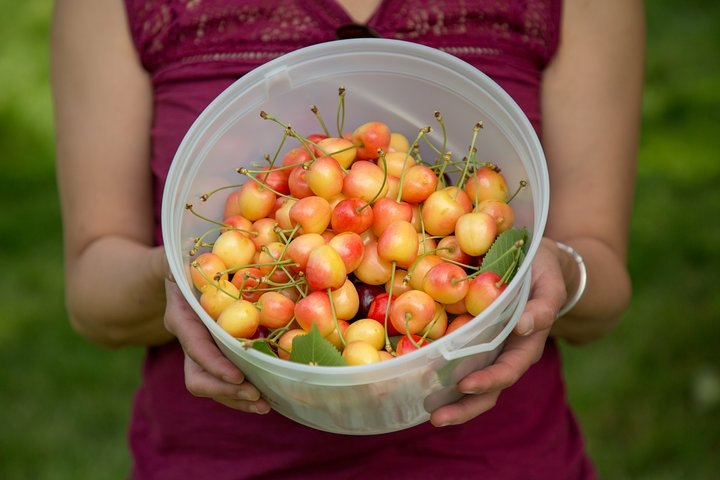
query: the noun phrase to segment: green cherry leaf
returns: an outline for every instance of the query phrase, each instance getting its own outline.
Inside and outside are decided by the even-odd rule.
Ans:
[[[266,354],[276,357],[278,357],[277,355],[266,341],[254,341],[252,344],[252,348]]]
[[[490,271],[494,272],[505,279],[506,283],[510,282],[525,256],[528,246],[529,235],[526,228],[511,228],[498,236],[491,247],[485,255],[482,262],[480,270],[483,272]]]
[[[339,351],[327,340],[322,336],[313,322],[310,332],[304,335],[298,335],[293,338],[292,349],[289,359],[294,362],[312,365],[327,366],[345,366],[346,363]]]

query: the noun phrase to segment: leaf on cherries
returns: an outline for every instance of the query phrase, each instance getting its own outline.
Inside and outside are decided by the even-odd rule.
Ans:
[[[506,283],[510,283],[518,268],[525,258],[529,242],[529,234],[526,228],[512,228],[500,234],[495,240],[493,244],[484,257],[480,269],[483,272],[490,271],[494,272],[504,279]]]
[[[266,354],[273,356],[277,358],[278,356],[269,344],[265,341],[253,341],[252,348]]]
[[[322,336],[314,323],[312,324],[310,332],[304,335],[297,335],[293,340],[292,345],[292,349],[289,360],[298,363],[323,366],[345,366],[346,363],[339,351],[326,339]]]

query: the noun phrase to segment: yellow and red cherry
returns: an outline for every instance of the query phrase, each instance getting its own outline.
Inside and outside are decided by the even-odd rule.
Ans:
[[[447,236],[454,232],[456,222],[463,214],[468,213],[471,209],[466,209],[465,202],[459,199],[467,200],[467,206],[471,207],[469,200],[466,194],[455,187],[448,187],[432,192],[424,202],[421,214],[426,232],[435,236]]]
[[[434,300],[443,304],[453,304],[464,299],[468,291],[469,286],[469,282],[466,271],[461,267],[455,264],[447,262],[442,262],[429,270],[425,276],[423,282],[423,291],[430,295]]]
[[[385,344],[385,329],[383,324],[373,319],[366,318],[357,320],[350,324],[344,333],[345,342],[349,343],[355,341],[363,341],[368,343],[378,350],[382,349]]]
[[[343,169],[347,169],[356,161],[357,149],[349,139],[337,137],[329,137],[324,139],[323,139],[317,143],[317,150],[320,152],[319,156],[330,156],[336,160]]]
[[[313,161],[308,168],[305,179],[309,188],[316,195],[329,200],[338,195],[342,192],[344,173],[338,163],[333,157],[320,157]]]
[[[273,209],[277,196],[268,188],[253,181],[249,181],[241,187],[237,203],[237,207],[241,210],[238,212],[251,221],[267,217]]]
[[[357,315],[359,308],[359,295],[357,289],[354,284],[350,279],[346,279],[342,286],[336,289],[331,291],[332,305],[334,306],[336,317],[343,320],[351,320]]]
[[[415,262],[412,264],[408,270],[409,279],[409,283],[412,289],[419,290],[423,290],[423,283],[425,276],[430,269],[444,261],[442,258],[434,254],[424,254],[426,255],[419,256]]]
[[[213,284],[220,280],[228,280],[228,274],[223,272],[227,271],[227,267],[218,255],[208,252],[204,252],[197,257],[192,263],[192,267],[190,271],[191,279],[192,283],[198,291],[202,291],[202,287],[208,284]],[[216,279],[217,274],[221,277]]]
[[[240,298],[239,290],[228,280],[220,280],[217,285],[207,284],[202,287],[201,294],[199,301],[201,305],[211,318],[217,320],[220,314],[225,308],[236,300]]]
[[[340,256],[345,266],[346,273],[351,273],[361,264],[365,249],[362,239],[359,234],[352,232],[343,232],[335,235],[327,242]]]
[[[299,199],[315,195],[311,188],[308,186],[307,177],[308,169],[298,166],[291,169],[288,179],[288,188],[292,197]]]
[[[373,159],[378,157],[378,150],[387,151],[390,144],[391,136],[391,131],[386,123],[374,121],[365,123],[356,128],[352,133],[351,138],[352,143],[357,146],[357,158],[361,160],[366,160]]]
[[[278,242],[280,239],[275,229],[277,222],[272,218],[260,218],[254,222],[253,221],[251,238],[258,251],[264,246],[274,242]]]
[[[221,234],[215,241],[212,248],[212,252],[220,258],[228,269],[234,269],[251,264],[257,250],[254,242],[245,234],[237,230],[230,230]]]
[[[294,198],[280,197],[282,204],[276,210],[271,218],[274,218],[277,224],[281,229],[286,230],[292,230],[293,227],[292,222],[290,219],[290,210],[294,204],[298,201]]]
[[[352,366],[365,365],[379,362],[380,358],[379,351],[372,345],[363,341],[353,341],[345,345],[342,355],[347,365]]]
[[[230,304],[222,311],[217,320],[217,324],[233,337],[247,339],[252,337],[255,333],[259,325],[259,311],[253,303],[243,299],[239,299]]]
[[[347,273],[342,259],[336,250],[329,245],[324,244],[311,251],[308,257],[305,272],[305,276],[307,283],[311,290],[323,290],[340,288],[344,283],[347,277]]]
[[[262,294],[264,290],[268,287],[267,283],[263,281],[265,277],[259,267],[250,267],[242,268],[234,272],[231,282],[238,290],[243,299],[253,302],[257,301]]]
[[[406,280],[407,272],[405,269],[400,268],[396,268],[395,273],[392,279],[385,284],[385,289],[387,293],[391,292],[398,295],[412,289],[409,284]]]
[[[289,194],[288,178],[289,178],[289,170],[270,166],[264,166],[256,176],[257,180],[279,194]]]
[[[220,231],[226,231],[234,229],[239,231],[247,236],[251,236],[252,226],[252,222],[243,216],[238,214],[225,217],[222,223],[228,226]]]
[[[448,335],[469,322],[474,319],[474,316],[467,313],[465,313],[456,316],[448,325],[446,330],[445,335]]]
[[[285,253],[286,257],[292,260],[295,264],[290,267],[293,272],[305,271],[308,259],[312,251],[326,243],[321,234],[317,233],[304,233],[292,239],[288,245]]]
[[[317,290],[310,293],[296,302],[294,310],[295,319],[302,329],[309,332],[313,324],[315,324],[321,336],[326,336],[332,332],[336,327],[335,322],[333,318],[332,307],[329,297],[326,291]]]
[[[359,160],[354,162],[344,179],[342,193],[349,198],[354,197],[359,198],[368,203],[373,203],[376,199],[384,197],[387,193],[388,185],[385,179],[385,174],[384,170],[374,163],[366,160]]]
[[[391,151],[385,154],[385,163],[387,167],[388,175],[400,178],[404,170],[413,166],[417,163],[413,157],[404,151]]]
[[[422,331],[422,335],[426,338],[432,340],[436,340],[442,337],[446,334],[448,323],[448,315],[443,305],[437,302],[436,303],[435,315],[429,325]]]
[[[403,134],[396,132],[391,133],[390,143],[388,147],[388,152],[400,152],[404,153],[410,151],[410,145],[408,140]]]
[[[412,334],[412,341],[405,335],[399,339],[396,348],[396,352],[397,356],[401,356],[412,352],[417,350],[422,347],[429,344],[428,340],[418,335]]]
[[[472,257],[461,249],[456,236],[454,235],[450,235],[441,239],[437,244],[436,255],[443,259],[462,264],[468,265],[472,262]]]
[[[390,280],[392,273],[392,263],[380,257],[378,253],[378,244],[374,241],[370,241],[365,246],[363,259],[353,273],[358,280],[367,284],[374,285],[383,285]]]
[[[401,199],[410,203],[418,204],[424,201],[435,191],[438,183],[438,178],[432,169],[425,165],[421,164],[416,164],[406,170],[401,178],[401,189],[402,187]]]
[[[278,355],[281,359],[288,360],[292,351],[292,344],[294,338],[300,335],[306,335],[307,331],[300,329],[291,329],[282,334],[278,340],[278,349],[277,351]]]
[[[495,219],[497,227],[497,233],[500,234],[509,229],[513,226],[515,217],[513,208],[507,203],[505,201],[493,199],[489,199],[481,202],[477,205],[476,210],[482,212],[487,213]]]
[[[328,136],[323,134],[318,133],[314,133],[306,137],[307,142],[307,146],[312,150],[315,157],[323,156],[323,153],[317,149],[316,145],[322,140],[328,138]]]
[[[396,299],[398,295],[394,294],[392,296],[392,301],[390,296],[386,291],[375,296],[368,309],[366,317],[373,319],[385,325],[386,312],[388,312],[388,302],[392,303]],[[394,326],[388,316],[387,327],[387,332],[388,336],[394,336],[400,333]]]
[[[482,212],[471,212],[463,215],[457,220],[455,228],[455,236],[462,251],[471,256],[477,257],[486,253],[492,245],[497,235],[497,228],[495,220],[492,216]]]
[[[294,167],[302,167],[302,165],[312,161],[314,157],[308,149],[302,146],[301,146],[290,149],[284,156],[281,161],[282,166],[288,176],[288,177]]]
[[[384,232],[378,237],[377,247],[378,253],[381,258],[389,262],[395,262],[398,266],[406,268],[410,266],[416,259],[419,245],[417,232],[409,221],[401,220],[396,220],[385,228]]]
[[[349,325],[348,321],[342,319],[338,319],[338,324],[336,328],[330,333],[324,337],[328,341],[339,351],[342,352],[344,345],[343,341],[344,339],[344,333]],[[338,327],[340,332],[338,334]]]
[[[465,303],[468,313],[474,316],[478,315],[500,296],[507,287],[507,284],[503,282],[500,276],[494,272],[483,272],[472,279],[468,287],[468,291],[465,298]]]
[[[276,291],[267,291],[261,295],[257,301],[257,307],[259,311],[259,324],[272,330],[286,326],[293,319],[294,313],[295,302],[286,296]]]
[[[374,217],[372,208],[368,205],[366,201],[356,197],[346,197],[338,202],[332,209],[331,218],[331,227],[336,233],[347,232],[353,232],[359,234],[363,233],[372,225]]]
[[[398,296],[391,304],[389,317],[396,330],[402,334],[409,333],[413,334],[422,332],[428,326],[435,316],[436,308],[434,299],[426,293],[419,290],[411,290]]]
[[[290,219],[293,225],[299,225],[303,233],[321,233],[325,231],[330,224],[331,214],[331,210],[329,202],[325,198],[317,196],[310,196],[300,199],[291,206],[289,213]]]
[[[411,223],[413,211],[409,203],[402,201],[397,201],[393,198],[387,197],[383,197],[374,202],[372,207],[373,213],[373,219],[372,228],[374,232],[379,238],[389,224],[400,219]]]
[[[505,201],[508,196],[508,186],[504,176],[498,169],[485,166],[480,166],[475,173],[466,181],[464,189],[472,201],[476,204],[488,199],[492,199]]]
[[[242,215],[242,204],[240,203],[241,193],[241,189],[237,188],[230,192],[226,198],[224,203],[224,207],[223,218],[232,217],[238,215]]]

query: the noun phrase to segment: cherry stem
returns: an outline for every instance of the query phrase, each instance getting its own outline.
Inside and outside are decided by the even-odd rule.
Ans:
[[[427,340],[427,337],[432,329],[439,320],[443,313],[445,312],[446,306],[445,304],[442,304],[440,309],[436,313],[432,320],[425,328],[422,335],[421,340]]]
[[[364,205],[355,210],[359,213],[365,208],[371,204],[376,201],[382,192],[387,182],[388,175],[386,159],[386,154],[382,149],[378,149],[378,154],[380,159],[382,160],[384,173],[383,180],[380,187],[371,200]]]
[[[527,186],[528,182],[525,180],[521,180],[518,187],[511,197],[505,202],[509,204],[518,194],[519,194],[521,190]]]
[[[193,204],[189,203],[185,204],[185,209],[189,211],[195,216],[210,223],[217,225],[220,227],[224,227],[227,228],[230,226],[226,224],[215,220],[200,214],[194,210],[194,208]]]
[[[519,263],[522,246],[524,245],[524,240],[522,239],[515,242],[511,251],[513,251],[513,259],[510,265],[502,277],[501,276],[500,284],[507,283],[508,280],[515,271]]]
[[[262,251],[267,254],[276,261],[271,270],[267,275],[268,279],[276,271],[278,267],[282,269],[284,273],[288,275],[288,277],[293,278],[292,274],[286,269],[284,265],[281,265],[281,258],[283,258],[288,247],[289,242],[300,228],[300,224],[296,224],[292,231],[291,231],[287,241],[284,246],[279,258],[275,258],[267,247],[268,246],[262,246]]]
[[[477,168],[477,149],[475,145],[479,131],[483,126],[482,121],[475,124],[473,128],[473,134],[469,151],[468,156],[464,158],[465,165],[457,185],[462,188],[465,185],[470,167],[473,166],[473,173]],[[477,200],[477,191],[475,197]]]
[[[443,182],[443,185],[448,186],[445,182],[444,174],[447,167],[450,163],[452,152],[446,151],[442,158],[442,161],[439,166],[441,168],[437,174],[439,181]],[[456,199],[458,191],[453,198]]]
[[[236,172],[240,174],[245,176],[254,182],[259,184],[262,189],[266,189],[278,196],[291,200],[297,200],[297,198],[291,196],[286,194],[281,193],[267,185],[250,173],[250,171],[245,167],[241,167],[237,169],[236,168]]]
[[[386,306],[384,317],[384,324],[385,346],[385,350],[389,353],[394,354],[392,346],[388,334],[388,322],[390,309],[392,300],[394,283],[396,270],[396,261],[392,261],[391,266],[391,275],[390,282],[388,290],[388,300]]]
[[[331,135],[326,125],[325,124],[317,106],[312,104],[310,109],[313,113],[317,119],[324,133],[327,137],[330,137]]]
[[[447,141],[447,132],[443,117],[439,111],[434,111],[434,115],[441,127],[443,141],[442,144],[441,154],[437,159],[445,159],[447,156]]]
[[[308,140],[307,138],[299,134],[288,124],[284,123],[278,119],[264,111],[260,111],[260,116],[265,120],[273,121],[284,128],[286,136],[290,136],[297,139],[306,150],[313,157],[311,158],[316,158],[314,150],[309,145],[317,148],[317,144]]]
[[[399,180],[399,184],[398,193],[396,197],[396,201],[400,202],[402,198],[403,183],[406,170],[407,162],[410,155],[408,151],[405,157],[402,167],[401,175]],[[420,129],[413,143],[414,146],[416,146],[420,139],[433,130],[429,126]]]
[[[336,117],[336,125],[338,132],[338,137],[343,137],[344,124],[345,118],[345,98],[346,90],[344,86],[340,86],[338,90],[338,94],[339,96],[338,101],[338,105]]]
[[[227,189],[238,188],[243,186],[243,184],[234,184],[230,185],[227,185],[219,187],[211,191],[200,196],[200,200],[205,203],[210,197],[219,192]]]
[[[406,335],[409,340],[413,346],[415,346],[416,350],[420,348],[420,343],[416,342],[413,337],[408,328],[410,320],[411,320],[412,316],[410,312],[406,312],[405,317],[405,325]]]
[[[284,145],[289,135],[287,129],[284,133],[282,138],[276,150],[274,155],[271,161],[268,156],[265,157],[268,162],[268,163],[271,168],[275,166],[274,165],[281,152]]]
[[[426,144],[430,147],[430,149],[438,155],[438,158],[441,158],[443,156],[443,152],[434,145],[427,136],[423,136],[422,138]],[[430,133],[431,129],[430,131],[429,129],[427,133]]]

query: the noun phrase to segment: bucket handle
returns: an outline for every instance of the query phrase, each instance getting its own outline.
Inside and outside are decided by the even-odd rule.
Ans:
[[[503,329],[498,333],[494,339],[488,342],[459,349],[450,351],[443,349],[440,353],[448,361],[457,359],[481,353],[492,351],[499,347],[507,338],[512,332],[524,310],[529,295],[531,274],[529,269],[519,292],[518,302],[511,317]]]

